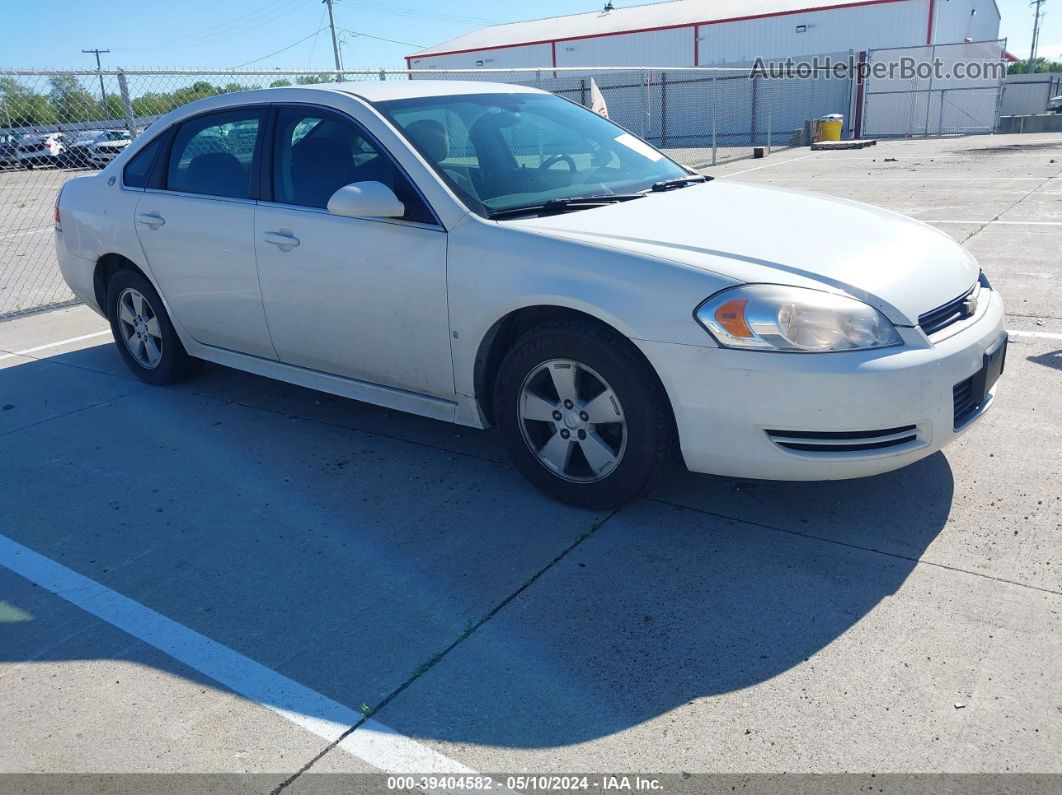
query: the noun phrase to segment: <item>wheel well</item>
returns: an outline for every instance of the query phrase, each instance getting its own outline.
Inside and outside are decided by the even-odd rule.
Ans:
[[[481,414],[488,426],[494,425],[493,406],[493,394],[496,377],[502,361],[514,342],[527,331],[547,321],[563,318],[584,320],[605,327],[618,334],[623,335],[612,326],[589,314],[569,308],[551,305],[537,305],[515,310],[497,321],[487,332],[480,344],[475,363],[474,378],[475,397]],[[645,360],[647,365],[659,382],[659,377],[649,361]],[[645,357],[638,351],[639,356]]]
[[[128,269],[144,275],[135,263],[121,255],[111,253],[98,258],[94,272],[93,279],[94,296],[99,307],[106,313],[107,311],[106,302],[108,285],[114,274],[123,269]]]

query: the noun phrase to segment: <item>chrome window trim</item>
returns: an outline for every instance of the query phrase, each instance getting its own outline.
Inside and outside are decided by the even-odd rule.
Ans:
[[[398,218],[362,217],[353,217],[339,216],[329,212],[326,208],[319,208],[271,201],[259,200],[255,203],[264,207],[309,213],[337,218],[348,218],[348,220],[380,223],[398,226],[424,229],[425,231],[446,232],[445,228],[440,224],[430,224],[422,222],[410,221]]]

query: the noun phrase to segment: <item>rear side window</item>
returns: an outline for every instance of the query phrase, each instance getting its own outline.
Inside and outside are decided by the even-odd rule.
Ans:
[[[251,198],[251,181],[257,144],[262,127],[263,110],[239,109],[198,117],[184,124],[176,131],[167,166],[167,190],[231,198]]]
[[[126,187],[137,188],[143,188],[147,186],[155,159],[160,147],[160,142],[166,136],[162,135],[155,138],[141,149],[129,162],[125,167],[123,174],[123,183]]]

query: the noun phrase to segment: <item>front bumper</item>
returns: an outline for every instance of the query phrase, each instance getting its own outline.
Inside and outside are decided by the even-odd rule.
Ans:
[[[860,352],[828,354],[781,354],[643,341],[636,342],[660,376],[671,399],[684,460],[691,471],[738,477],[780,480],[832,480],[867,476],[900,468],[936,452],[973,424],[991,405],[996,389],[956,429],[954,389],[982,369],[985,354],[1003,335],[1003,302],[995,291],[990,291],[990,300],[977,317],[959,330],[930,343],[918,329],[899,329],[906,340],[902,347]],[[880,437],[894,441],[873,449],[844,449],[868,447],[863,436],[828,452],[792,448],[793,435],[808,431],[814,439],[849,433],[860,434],[885,430],[910,429]],[[782,428],[790,437],[767,434]]]

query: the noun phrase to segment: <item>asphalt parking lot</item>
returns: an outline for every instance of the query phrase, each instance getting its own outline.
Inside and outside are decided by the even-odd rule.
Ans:
[[[212,366],[177,388],[150,388],[128,374],[99,317],[80,306],[0,323],[0,471],[4,505],[0,549],[0,772],[264,774],[255,787],[267,789],[323,772],[647,773],[869,772],[1062,773],[1062,134],[895,141],[864,150],[814,153],[797,149],[710,170],[720,178],[788,185],[878,204],[936,224],[972,250],[1007,303],[1011,345],[996,404],[985,418],[947,450],[905,470],[864,480],[819,484],[744,482],[678,473],[648,498],[609,513],[577,510],[541,498],[506,462],[492,434],[403,415]]]

